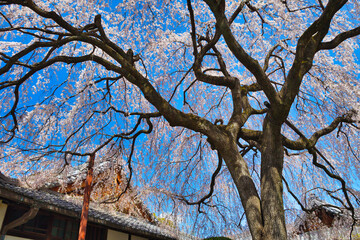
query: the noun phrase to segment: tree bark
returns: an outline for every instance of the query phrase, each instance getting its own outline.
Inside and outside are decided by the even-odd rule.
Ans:
[[[263,240],[263,221],[262,217],[261,208],[260,198],[253,180],[250,174],[247,163],[238,151],[237,142],[236,140],[230,137],[227,141],[222,143],[218,148],[222,157],[224,160],[229,170],[239,194],[245,213],[249,228],[252,236],[254,240]]]
[[[264,120],[262,141],[261,158],[261,206],[264,224],[264,239],[269,240],[283,240],[287,239],[283,201],[283,192],[282,175],[284,156],[284,152],[282,143],[281,124],[271,120],[270,114]]]
[[[286,240],[287,236],[283,203],[283,195],[282,174],[284,158],[284,152],[282,143],[281,126],[281,120],[272,118],[271,115],[277,115],[269,112],[264,121],[263,129],[263,133],[259,141],[261,148],[261,180],[260,178],[261,199],[259,196],[258,190],[250,173],[246,162],[239,152],[235,135],[230,133],[232,131],[224,131],[225,134],[221,136],[218,135],[212,143],[220,153],[226,164],[229,170],[239,194],[244,209],[251,235],[253,240]]]

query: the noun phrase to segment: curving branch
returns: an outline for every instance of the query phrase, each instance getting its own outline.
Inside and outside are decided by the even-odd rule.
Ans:
[[[210,188],[209,193],[204,196],[199,200],[194,202],[187,200],[184,196],[180,196],[178,195],[175,197],[182,201],[188,205],[198,205],[198,209],[200,212],[200,208],[201,204],[203,204],[207,205],[207,202],[204,202],[208,199],[211,198],[212,194],[213,194],[216,181],[216,178],[220,171],[222,167],[222,158],[219,152],[218,153],[218,164],[216,169],[212,175],[210,184]]]
[[[273,52],[277,49],[276,48],[280,46],[281,45],[277,44],[273,46],[269,51],[265,58],[264,62],[263,71],[266,72],[269,66],[269,61],[272,56]]]
[[[224,13],[224,9],[217,7],[217,1],[204,0],[212,11],[216,18],[217,26],[221,32],[230,50],[234,55],[246,68],[248,70],[254,75],[258,83],[261,87],[267,97],[272,104],[278,104],[281,102],[279,97],[275,89],[268,78],[260,65],[257,60],[254,59],[246,52],[235,38],[230,28],[230,25]]]
[[[356,112],[352,111],[351,111],[346,114],[345,114],[334,119],[330,125],[324,128],[319,130],[312,135],[309,139],[310,146],[315,146],[315,145],[319,138],[328,134],[335,130],[341,123],[353,123],[357,122],[352,118],[356,115]]]
[[[316,151],[312,148],[307,149],[312,156],[313,158],[313,164],[317,167],[323,170],[329,177],[338,181],[341,183],[341,188],[345,198],[346,202],[349,205],[344,205],[344,207],[350,211],[351,211],[351,213],[353,221],[352,228],[351,232],[354,230],[353,229],[354,225],[356,221],[355,214],[355,209],[350,199],[347,188],[346,187],[346,183],[344,179],[338,175],[333,173],[326,168],[327,167],[321,164],[317,161],[317,155]],[[351,237],[351,233],[350,232],[350,234]]]
[[[339,34],[332,40],[327,42],[323,42],[319,44],[318,50],[328,50],[336,48],[339,45],[346,40],[353,37],[360,35],[360,27],[358,27],[353,29]]]
[[[206,41],[207,43],[201,50],[200,52],[194,51],[195,60],[192,67],[194,71],[195,75],[199,81],[217,86],[222,86],[229,87],[231,90],[235,85],[238,79],[230,76],[227,72],[225,64],[222,59],[220,52],[216,51],[215,45],[221,37],[221,35],[217,28],[214,36],[211,40],[208,36],[206,37],[200,37],[198,41]],[[214,76],[206,74],[201,68],[201,64],[205,56],[208,55],[211,49],[215,50],[215,55],[217,58],[222,71],[224,74],[224,76]],[[196,41],[193,49],[197,48]],[[191,37],[194,39],[196,36]]]
[[[309,26],[304,32],[299,39],[296,50],[295,57],[292,67],[290,69],[284,84],[280,92],[280,95],[285,104],[284,113],[289,112],[292,104],[299,91],[304,75],[311,69],[313,62],[314,57],[318,49],[321,42],[327,34],[329,30],[331,22],[334,16],[345,4],[348,0],[330,0],[324,10],[320,17]],[[284,114],[284,121],[287,114]]]
[[[139,117],[139,118],[138,122],[134,128],[131,132],[119,135],[113,135],[124,139],[132,139],[130,151],[127,161],[129,172],[129,176],[127,180],[127,183],[124,190],[119,194],[115,197],[112,197],[106,200],[102,201],[102,203],[114,203],[118,201],[127,191],[131,189],[131,183],[133,172],[132,163],[132,159],[135,149],[135,144],[137,137],[138,137],[142,134],[149,134],[153,131],[153,126],[150,120],[150,117],[145,117],[146,121],[148,125],[148,129],[147,130],[143,130],[143,129],[139,131],[132,136],[126,136],[132,134],[137,128],[140,123],[139,123],[143,117]]]
[[[326,127],[315,132],[310,138],[306,138],[306,136],[296,127],[288,120],[285,120],[285,124],[289,126],[292,130],[300,136],[299,140],[293,141],[288,139],[284,137],[283,140],[286,147],[293,150],[302,150],[315,147],[315,146],[317,142],[321,137],[326,135],[332,132],[342,123],[352,123],[356,122],[352,119],[356,113],[353,111],[348,112],[350,113],[345,114],[334,119],[331,124],[330,124]]]

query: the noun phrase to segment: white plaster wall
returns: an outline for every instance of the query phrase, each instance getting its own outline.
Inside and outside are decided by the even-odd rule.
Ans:
[[[116,231],[109,229],[108,228],[107,239],[108,240],[128,240],[128,234]]]
[[[5,240],[32,240],[30,239],[17,237],[11,236],[6,235],[5,238]]]
[[[131,240],[149,240],[145,238],[132,235],[131,238]]]

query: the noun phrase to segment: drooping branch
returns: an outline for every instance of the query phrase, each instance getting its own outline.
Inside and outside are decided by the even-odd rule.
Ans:
[[[142,129],[137,132],[132,136],[128,136],[135,132],[141,121],[143,117],[140,116],[136,125],[133,129],[133,130],[128,133],[123,134],[122,136],[116,136],[125,139],[132,139],[130,151],[127,161],[129,172],[129,176],[127,180],[127,183],[124,190],[119,194],[115,197],[112,197],[102,202],[103,203],[114,203],[116,202],[130,189],[133,172],[132,163],[132,158],[135,150],[135,146],[136,140],[141,134],[149,134],[151,133],[153,129],[153,125],[151,122],[150,117],[145,117],[146,121],[148,125],[148,129],[146,130]]]
[[[317,155],[316,151],[312,148],[308,149],[308,150],[311,155],[312,155],[313,159],[313,164],[317,167],[323,170],[329,177],[338,181],[341,183],[341,188],[347,204],[349,204],[346,206],[345,204],[344,207],[350,211],[352,216],[353,222],[350,234],[350,240],[351,238],[351,237],[354,225],[356,222],[355,214],[355,210],[353,205],[350,199],[346,185],[346,183],[344,179],[338,175],[333,173],[326,168],[327,167],[323,165],[317,161]]]
[[[278,46],[279,48],[279,44],[277,44],[271,48],[265,58],[264,62],[263,71],[266,72],[269,66],[269,61],[273,53],[276,49]]]
[[[296,12],[302,10],[313,8],[317,9],[318,7],[319,6],[313,5],[298,8],[296,9],[292,9],[290,8],[288,3],[287,0],[281,0],[281,2],[285,5],[286,9],[290,12]],[[324,11],[324,8],[322,4],[321,0],[319,0],[320,9],[321,7]]]
[[[73,36],[63,39],[59,39],[58,41],[52,42],[37,42],[33,43],[22,50],[11,57],[7,57],[9,58],[4,62],[6,62],[5,66],[0,69],[0,75],[1,75],[9,71],[12,66],[17,63],[19,59],[32,52],[40,48],[53,47],[60,47],[70,42],[80,40],[79,37]],[[1,83],[1,87],[5,86],[6,87],[8,83],[7,81]]]
[[[354,208],[349,197],[347,188],[346,187],[346,183],[344,179],[337,174],[334,173],[335,168],[332,165],[321,153],[315,146],[316,142],[320,137],[329,133],[333,131],[337,127],[340,122],[352,122],[351,118],[355,113],[351,111],[350,113],[337,118],[326,128],[320,130],[314,134],[311,141],[306,138],[296,127],[287,120],[284,122],[299,135],[301,139],[305,143],[304,146],[313,157],[313,165],[323,170],[329,177],[334,179],[340,181],[342,190],[346,200],[348,206],[344,205],[347,209],[351,211],[354,222],[353,226],[355,222]],[[322,157],[327,164],[332,168],[331,172],[326,166],[322,164],[317,161],[317,156],[318,154]],[[291,195],[296,199],[296,197],[289,189],[286,182],[285,182],[288,189]],[[307,211],[301,204],[300,205],[303,210]]]
[[[15,135],[15,131],[17,130],[18,126],[18,122],[16,114],[16,109],[18,105],[19,101],[19,85],[16,85],[14,89],[14,97],[15,99],[11,109],[10,110],[5,116],[1,117],[0,116],[0,120],[5,119],[9,116],[11,116],[13,122],[13,126],[10,129],[5,126],[2,127],[4,127],[6,132],[10,134],[10,136],[5,140],[1,140],[0,143],[1,144],[7,143],[11,141],[14,137]],[[2,123],[1,125],[3,125]]]
[[[133,65],[130,59],[123,55],[123,51],[106,40],[105,42],[80,31],[71,28],[61,20],[57,19],[59,16],[55,14],[51,14],[40,9],[35,4],[31,2],[31,7],[36,13],[41,12],[41,16],[53,18],[58,20],[57,23],[64,28],[68,28],[71,33],[75,35],[75,38],[79,41],[91,44],[101,49],[116,61],[122,65],[122,68],[121,68],[102,58],[92,55],[78,57],[58,56],[33,67],[27,74],[15,83],[21,83],[23,82],[38,71],[57,62],[72,63],[77,63],[83,61],[95,61],[101,64],[108,70],[114,71],[121,74],[129,81],[139,87],[148,101],[154,105],[169,122],[172,126],[185,126],[196,131],[199,131],[205,134],[209,134],[211,129],[217,131],[215,126],[210,122],[197,116],[190,114],[185,114],[172,106],[157,92],[148,79],[141,75]],[[99,18],[97,18],[97,22],[99,22]],[[15,84],[13,82],[8,84]]]
[[[188,205],[198,205],[198,210],[200,211],[201,204],[206,204],[206,202],[205,201],[210,198],[211,198],[212,194],[213,194],[216,181],[216,178],[220,171],[222,167],[222,158],[219,152],[218,153],[218,164],[216,169],[213,173],[211,178],[210,187],[209,187],[210,189],[208,193],[199,200],[197,201],[190,201],[185,198],[187,197],[181,196],[176,196],[178,199],[184,202]]]
[[[309,212],[313,211],[311,209],[307,209],[301,202],[295,194],[290,188],[288,183],[284,177],[282,175],[282,179],[285,184],[287,190],[290,194],[295,200],[304,212]]]

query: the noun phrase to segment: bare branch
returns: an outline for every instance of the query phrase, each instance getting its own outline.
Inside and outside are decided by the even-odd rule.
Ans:
[[[360,27],[358,27],[351,30],[344,32],[343,32],[338,35],[332,40],[328,42],[323,42],[319,44],[318,50],[327,50],[336,48],[339,45],[346,40],[353,37],[360,35]]]
[[[326,135],[330,133],[335,130],[340,123],[351,123],[356,122],[351,118],[356,114],[352,111],[348,112],[350,113],[340,116],[333,120],[333,122],[328,126],[315,132],[309,139],[303,134],[302,134],[300,130],[293,125],[290,121],[286,120],[285,119],[285,124],[289,126],[292,130],[300,136],[300,138],[296,141],[292,141],[284,137],[284,145],[289,148],[295,150],[303,150],[310,147],[310,148],[315,147],[315,146],[317,142],[321,137]]]
[[[217,25],[225,39],[226,42],[229,48],[236,58],[254,75],[258,83],[262,88],[267,97],[272,104],[278,104],[281,102],[277,93],[273,86],[271,84],[265,73],[258,62],[249,55],[246,52],[241,46],[232,34],[229,23],[226,18],[224,12],[220,11],[215,2],[209,0],[205,0],[205,1],[211,9],[215,16],[217,21]]]
[[[207,194],[199,200],[194,202],[192,202],[188,200],[183,196],[177,196],[178,199],[184,202],[188,205],[199,205],[199,210],[201,204],[206,204],[206,202],[205,201],[211,197],[214,191],[215,184],[216,182],[216,178],[220,171],[222,166],[222,161],[223,161],[221,156],[219,152],[218,155],[218,165],[216,169],[212,175],[211,180],[209,193]]]
[[[299,39],[297,45],[295,59],[286,79],[285,83],[280,92],[280,95],[286,106],[284,109],[287,113],[290,109],[290,107],[299,91],[300,86],[304,75],[311,69],[313,63],[313,59],[315,55],[318,50],[319,45],[328,32],[330,25],[331,21],[334,16],[345,4],[348,0],[330,0],[327,5],[325,9],[319,18],[308,27]]]
[[[353,220],[355,221],[355,215],[354,208],[349,197],[347,187],[346,189],[346,184],[345,180],[338,175],[335,174],[331,172],[323,165],[317,162],[317,155],[315,150],[311,148],[309,149],[308,150],[311,155],[312,155],[313,159],[313,164],[317,167],[322,169],[329,177],[339,181],[341,183],[341,187],[348,206],[345,205],[346,208],[351,211]]]

